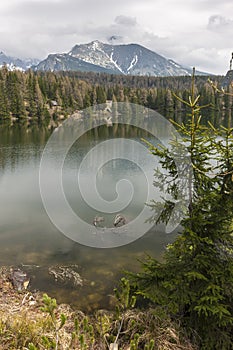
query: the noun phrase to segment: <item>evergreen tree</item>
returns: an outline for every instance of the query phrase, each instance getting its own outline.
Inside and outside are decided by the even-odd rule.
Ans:
[[[83,102],[83,107],[86,108],[90,107],[92,105],[91,101],[90,92],[87,92],[84,97]]]
[[[28,95],[28,105],[27,103],[28,115],[31,117],[36,117],[37,115],[37,111],[35,97],[35,87],[36,83],[34,74],[31,72],[29,72],[28,81],[27,91]]]
[[[103,87],[101,86],[97,86],[96,89],[96,98],[97,104],[102,104],[106,103],[106,101],[107,97]]]
[[[22,93],[22,88],[21,83],[18,76],[16,72],[15,71],[13,72],[8,72],[7,76],[6,77],[6,91],[8,99],[9,108],[11,113],[13,117],[19,118],[23,116],[25,116],[25,111],[23,98]]]
[[[144,262],[142,272],[136,275],[131,275],[132,284],[136,287],[137,293],[142,295],[158,305],[175,318],[179,317],[181,322],[188,332],[192,329],[197,332],[200,349],[217,350],[233,349],[233,257],[233,238],[232,234],[233,212],[233,130],[230,126],[217,129],[210,124],[208,128],[201,124],[201,108],[198,104],[200,96],[196,96],[193,76],[192,89],[188,101],[178,99],[190,109],[189,121],[185,124],[175,124],[182,136],[183,142],[177,144],[177,140],[172,141],[171,148],[158,148],[150,145],[151,152],[159,157],[162,167],[166,172],[157,171],[155,181],[159,185],[164,184],[165,191],[173,198],[165,201],[161,212],[161,203],[155,202],[151,204],[158,222],[168,222],[172,217],[175,204],[179,198],[178,194],[184,186],[178,175],[178,171],[174,159],[174,154],[187,147],[191,162],[191,169],[187,168],[184,162],[182,171],[188,172],[188,179],[187,184],[189,205],[186,217],[181,221],[182,229],[175,242],[167,248],[163,264],[152,258]],[[194,334],[190,331],[190,336]]]
[[[3,81],[0,76],[0,119],[5,119],[10,117],[9,110],[8,102],[7,97],[5,85],[4,81]]]

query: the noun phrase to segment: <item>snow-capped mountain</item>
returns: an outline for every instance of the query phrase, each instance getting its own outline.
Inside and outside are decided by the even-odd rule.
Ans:
[[[21,60],[21,59],[9,56],[2,52],[0,52],[0,67],[3,67],[1,66],[6,65],[9,70],[15,70],[15,69],[19,70],[24,71],[30,68],[34,65],[37,65],[39,62],[39,60],[35,59],[30,59]]]
[[[111,73],[116,74],[117,72],[114,68],[114,70],[109,69],[97,64],[92,63],[94,64],[88,62],[88,60],[83,60],[73,56],[69,54],[50,54],[46,59],[40,62],[37,66],[33,67],[35,70],[44,71],[77,71],[92,72]]]
[[[74,46],[70,52],[62,54],[56,54],[50,55],[44,60],[39,63],[35,69],[38,70],[44,70],[57,71],[61,70],[65,71],[74,70],[84,71],[105,72],[117,74],[132,75],[161,76],[168,76],[191,75],[192,71],[191,68],[187,68],[148,49],[138,44],[114,45],[105,44],[99,41],[92,41],[94,42]],[[201,72],[196,72],[199,74],[206,74]]]

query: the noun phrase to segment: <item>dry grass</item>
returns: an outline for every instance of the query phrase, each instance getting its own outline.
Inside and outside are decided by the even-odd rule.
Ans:
[[[14,350],[19,349],[26,350],[30,348],[29,343],[34,344],[34,349],[54,349],[65,350],[80,349],[104,350],[109,348],[110,343],[114,342],[118,333],[118,341],[119,349],[125,350],[138,349],[143,350],[152,340],[154,344],[153,350],[197,350],[185,337],[178,326],[167,320],[162,319],[157,316],[155,310],[150,309],[143,312],[136,309],[125,311],[118,319],[115,312],[110,312],[102,310],[97,311],[94,315],[88,316],[80,311],[72,310],[70,306],[62,304],[57,306],[55,313],[56,321],[59,326],[60,316],[63,313],[67,319],[64,325],[57,333],[57,346],[55,340],[56,336],[53,323],[50,316],[41,310],[43,297],[41,293],[31,293],[26,291],[19,293],[14,290],[7,276],[7,269],[2,268],[0,271],[0,350]]]

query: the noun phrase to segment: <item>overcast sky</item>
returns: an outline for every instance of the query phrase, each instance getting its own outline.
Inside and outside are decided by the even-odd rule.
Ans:
[[[27,57],[36,57],[43,60],[50,53],[67,52],[76,44],[89,42],[97,39],[108,43],[111,36],[116,36],[114,43],[138,43],[168,58],[172,58],[179,63],[190,66],[195,66],[197,69],[218,74],[226,74],[233,49],[233,0],[227,0],[83,0],[0,0],[0,50],[7,54],[22,58]]]

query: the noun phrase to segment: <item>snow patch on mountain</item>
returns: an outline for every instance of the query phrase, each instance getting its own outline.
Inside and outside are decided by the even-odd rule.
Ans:
[[[127,72],[128,72],[137,64],[138,60],[138,56],[136,55],[131,62],[129,67],[127,68]]]
[[[113,60],[113,56],[114,52],[112,52],[110,56],[110,60],[114,65],[121,73],[125,75],[125,73],[117,63],[118,62]]]
[[[108,55],[104,52],[100,46],[98,41],[95,41],[87,45],[87,48],[84,48],[83,45],[76,45],[69,53],[72,57],[80,59],[85,62],[91,64],[98,65],[105,68],[115,68],[110,61]],[[88,50],[88,55],[87,53]]]

